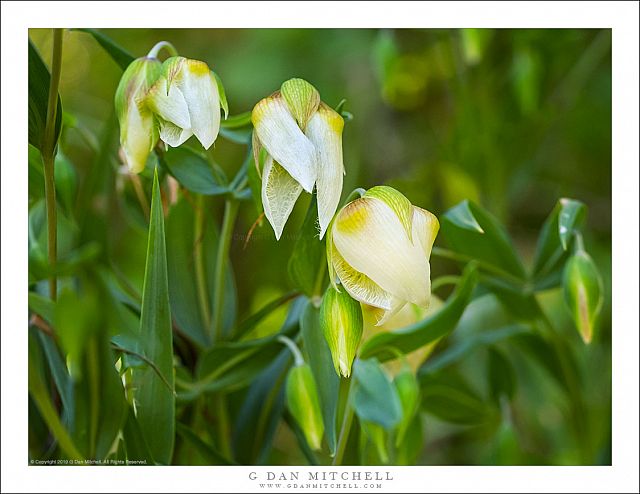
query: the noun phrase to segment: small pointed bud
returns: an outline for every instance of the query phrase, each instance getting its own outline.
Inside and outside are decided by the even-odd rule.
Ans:
[[[293,367],[290,371],[287,379],[286,388],[286,395],[287,405],[292,415],[301,428],[310,447],[314,450],[320,450],[324,431],[324,425],[321,412],[316,383],[309,365],[305,363],[302,363]]]
[[[565,299],[578,330],[584,342],[588,344],[592,339],[595,323],[601,309],[603,301],[603,291],[601,277],[595,264],[589,255],[584,250],[579,250],[570,258],[565,267],[563,284],[564,288]]]
[[[398,426],[396,440],[396,446],[400,445],[404,439],[407,430],[417,410],[420,397],[420,388],[416,377],[408,364],[404,363],[401,370],[395,377],[394,382],[400,401],[402,408],[402,418]]]
[[[152,113],[145,103],[145,98],[150,88],[159,76],[161,71],[161,64],[157,59],[144,57],[135,60],[129,65],[123,74],[115,94],[115,105],[120,128],[120,143],[126,164],[132,173],[140,173],[144,168],[148,157],[158,140],[158,134]]]
[[[349,203],[338,212],[333,220],[327,240],[327,260],[333,265],[329,272],[338,279],[353,298],[365,304],[382,309],[377,324],[382,325],[408,302],[428,308],[431,293],[429,256],[440,224],[432,213],[412,205],[402,194],[388,187],[375,187],[359,198]]]
[[[163,141],[174,147],[178,146],[188,139],[191,135],[195,135],[205,149],[209,148],[218,136],[221,117],[221,100],[218,79],[211,71],[206,63],[181,57],[170,57],[162,65],[162,74],[150,90],[147,100],[149,106],[157,116],[160,123],[160,135]]]
[[[363,319],[360,304],[355,300],[344,290],[338,291],[330,285],[325,293],[320,310],[320,324],[331,352],[335,370],[337,374],[348,378],[351,374],[351,369],[363,333]]]

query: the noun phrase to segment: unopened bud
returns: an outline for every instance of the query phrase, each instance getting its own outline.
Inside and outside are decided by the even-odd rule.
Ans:
[[[563,284],[566,302],[577,327],[585,343],[591,343],[595,321],[601,309],[603,300],[602,289],[602,280],[595,264],[589,255],[584,250],[579,250],[570,258],[565,267]]]
[[[302,430],[309,445],[313,450],[319,450],[321,447],[322,439],[324,432],[324,425],[321,412],[318,395],[317,386],[310,367],[307,363],[303,363],[293,367],[289,373],[286,386],[286,396],[288,408]]]

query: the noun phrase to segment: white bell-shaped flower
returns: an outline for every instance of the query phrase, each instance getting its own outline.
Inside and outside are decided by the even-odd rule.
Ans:
[[[344,171],[342,149],[342,135],[344,120],[338,113],[322,102],[316,89],[303,79],[291,79],[283,83],[280,90],[259,102],[253,109],[252,118],[254,130],[253,146],[256,165],[260,165],[261,149],[266,150],[266,157],[262,162],[262,199],[265,215],[273,228],[277,239],[281,237],[284,226],[302,190],[312,193],[315,184],[317,195],[320,237],[322,238],[337,208],[341,195]]]
[[[327,240],[327,260],[332,284],[338,279],[342,287],[355,299],[376,309],[377,326],[382,324],[409,302],[425,308],[429,305],[431,288],[429,260],[433,244],[439,228],[439,223],[436,217],[428,211],[412,205],[404,195],[390,187],[378,186],[369,190],[361,197],[347,204],[339,211],[329,229]]]
[[[206,63],[177,56],[166,59],[162,66],[162,73],[150,90],[147,97],[147,103],[158,118],[161,140],[170,146],[177,147],[194,134],[205,149],[209,148],[217,137],[220,127],[221,113],[221,103],[217,80]]]

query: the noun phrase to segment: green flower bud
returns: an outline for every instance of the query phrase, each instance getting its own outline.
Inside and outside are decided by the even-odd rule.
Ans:
[[[563,280],[565,299],[577,327],[585,343],[590,343],[593,333],[595,321],[601,309],[603,301],[603,295],[602,280],[595,264],[589,255],[584,250],[580,250],[570,258],[565,267]]]
[[[289,373],[286,385],[286,393],[287,405],[291,413],[301,428],[310,447],[314,450],[320,450],[322,439],[324,432],[324,425],[322,417],[318,395],[317,386],[310,367],[307,363],[303,363],[293,367]]]
[[[150,88],[160,75],[162,65],[156,58],[142,57],[133,61],[124,72],[115,94],[115,105],[120,128],[120,143],[127,166],[132,173],[140,173],[144,168],[148,157],[158,141],[158,133],[152,112],[146,105],[145,98]]]
[[[351,369],[363,332],[363,318],[360,304],[349,296],[345,290],[340,291],[330,286],[325,293],[320,310],[320,324],[330,349],[335,369],[339,376],[350,377]]]

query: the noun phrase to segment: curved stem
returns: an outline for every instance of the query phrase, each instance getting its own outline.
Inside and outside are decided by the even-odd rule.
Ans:
[[[198,195],[196,201],[196,205],[194,219],[194,259],[196,280],[198,299],[203,325],[205,328],[209,328],[211,323],[211,318],[209,300],[207,289],[203,251],[204,223],[204,196]]]
[[[51,70],[46,121],[42,147],[42,155],[44,168],[45,188],[45,197],[47,216],[48,248],[48,261],[51,272],[49,280],[49,290],[51,299],[55,301],[57,297],[57,277],[56,273],[57,253],[57,221],[56,198],[54,171],[56,148],[56,136],[55,131],[57,118],[58,100],[58,92],[61,69],[62,41],[63,29],[53,29],[53,45]]]
[[[277,340],[286,345],[292,353],[294,357],[294,361],[296,366],[303,365],[304,361],[302,354],[296,344],[289,338],[282,335],[277,338]]]
[[[352,376],[344,381],[348,387],[347,391],[347,395],[343,419],[339,435],[338,443],[336,449],[336,453],[332,462],[333,466],[341,465],[348,440],[353,419],[354,411],[351,401],[352,401],[353,380]]]
[[[157,58],[160,51],[164,48],[168,51],[171,56],[178,56],[178,53],[174,46],[169,42],[165,41],[159,41],[149,52],[146,58]]]
[[[228,198],[225,203],[223,222],[219,238],[215,268],[214,291],[213,313],[211,335],[214,342],[221,339],[222,333],[223,298],[226,263],[228,259],[232,235],[239,206],[238,200],[234,198]]]

